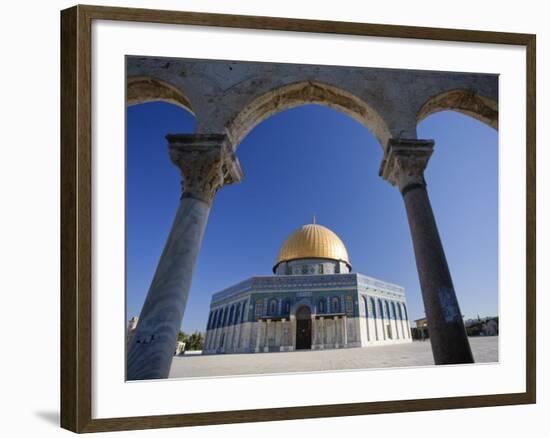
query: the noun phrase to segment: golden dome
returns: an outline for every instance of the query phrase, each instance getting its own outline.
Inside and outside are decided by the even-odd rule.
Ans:
[[[317,258],[336,260],[345,262],[351,268],[346,247],[340,238],[331,230],[323,226],[316,224],[307,224],[295,231],[286,239],[279,252],[274,269],[279,263],[298,259]]]

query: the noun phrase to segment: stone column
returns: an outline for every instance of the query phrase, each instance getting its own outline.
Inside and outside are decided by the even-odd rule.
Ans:
[[[235,329],[237,332],[236,336],[234,336],[233,348],[235,352],[238,352],[238,350],[240,347],[240,342],[242,327],[242,325],[239,321],[235,327]]]
[[[347,323],[347,316],[345,315],[342,317],[343,321],[343,341],[344,347],[347,347],[348,342]]]
[[[283,324],[281,320],[275,320],[274,323],[274,336],[275,340],[274,343],[274,347],[279,347],[279,350],[282,343],[282,324]]]
[[[333,320],[334,326],[334,348],[339,348],[341,343],[342,336],[341,329],[339,322],[339,316],[334,316]]]
[[[195,263],[201,244],[212,202],[216,192],[222,186],[240,181],[242,177],[240,166],[227,141],[225,135],[211,134],[198,135],[168,135],[170,157],[174,164],[180,168],[183,179],[183,190],[178,210],[142,309],[134,338],[127,354],[127,380],[160,379],[168,377],[178,331],[181,325],[188,296]]]
[[[451,277],[426,188],[424,172],[433,150],[434,142],[430,140],[406,139],[389,139],[387,150],[381,165],[380,175],[393,185],[398,187],[403,197],[405,205],[413,243],[417,267],[429,329],[434,360],[436,364],[472,363],[473,359]]]
[[[297,326],[295,315],[290,314],[290,328],[291,334],[290,332],[291,338],[291,351],[295,351],[296,349],[296,324]]]
[[[288,341],[288,333],[286,320],[285,318],[281,318],[281,339],[279,351],[287,351]]]
[[[365,315],[366,329],[367,341],[368,343],[371,339],[371,330],[369,326],[370,326],[370,313],[368,307],[368,300],[364,300],[365,306]],[[363,344],[363,342],[360,343]]]
[[[324,350],[326,341],[325,342],[326,337],[325,330],[325,325],[324,318],[322,315],[319,320],[319,348]]]
[[[384,304],[382,300],[378,300],[378,304],[380,316],[381,327],[383,336],[383,340],[387,340],[388,335],[387,330],[387,326],[385,322],[385,311]]]
[[[389,303],[390,305],[390,311],[392,316],[391,319],[395,328],[395,332],[396,334],[395,339],[398,340],[401,338],[397,320],[397,315],[395,305],[393,301]]]
[[[262,343],[262,320],[258,319],[256,323],[256,332],[257,334],[256,339],[256,343],[255,352],[258,353],[262,350],[260,350]]]
[[[313,314],[311,314],[310,317],[310,325],[311,329],[310,333],[311,339],[311,344],[310,342],[311,347],[309,348],[313,349],[314,347],[317,335],[317,329],[315,321],[315,318]]]
[[[269,335],[270,325],[271,319],[268,318],[266,321],[265,329],[265,333],[263,351],[265,352],[269,352]]]

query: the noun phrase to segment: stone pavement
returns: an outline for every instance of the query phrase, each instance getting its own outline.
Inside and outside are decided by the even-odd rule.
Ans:
[[[426,366],[434,364],[429,341],[416,341],[408,344],[386,345],[363,348],[338,349],[334,350],[286,352],[250,354],[206,355],[194,355],[174,357],[170,372],[169,378],[206,377],[236,375],[286,373],[354,369],[397,367]],[[475,361],[479,363],[498,362],[498,336],[469,338]]]

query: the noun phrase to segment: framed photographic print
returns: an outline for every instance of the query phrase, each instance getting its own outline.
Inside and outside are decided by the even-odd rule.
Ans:
[[[152,428],[535,403],[535,35],[524,34],[88,6],[76,6],[61,12],[61,71],[62,145],[61,427],[78,432]]]

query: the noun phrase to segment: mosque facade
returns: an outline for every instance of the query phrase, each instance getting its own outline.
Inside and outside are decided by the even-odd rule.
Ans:
[[[404,287],[353,272],[346,247],[340,238],[331,230],[321,225],[314,223],[305,225],[293,232],[283,244],[273,267],[274,275],[252,277],[212,295],[204,345],[203,354],[244,353],[367,347],[383,344],[412,342]]]

